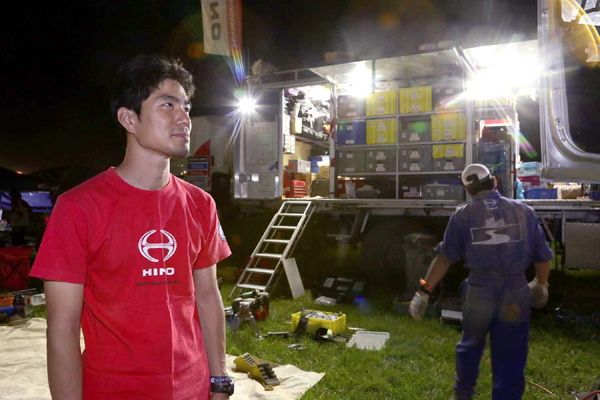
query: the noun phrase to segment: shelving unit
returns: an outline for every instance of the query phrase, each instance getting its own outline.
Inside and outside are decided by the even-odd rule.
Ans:
[[[335,152],[366,150],[395,149],[395,171],[377,172],[353,172],[335,171],[336,178],[375,178],[379,177],[388,179],[391,177],[395,178],[395,199],[401,198],[400,192],[401,178],[414,176],[423,178],[429,176],[459,176],[462,170],[450,171],[434,171],[432,162],[430,171],[419,171],[413,172],[401,170],[399,150],[403,148],[413,148],[432,147],[436,145],[443,145],[464,144],[464,158],[472,161],[472,140],[474,129],[474,121],[467,117],[466,108],[457,108],[405,114],[400,113],[374,116],[364,116],[353,118],[338,118],[337,123],[348,123],[364,121],[396,119],[396,141],[392,143],[370,144],[335,144]],[[426,141],[400,142],[399,138],[403,123],[422,120],[427,121],[431,134],[431,117],[435,115],[446,115],[449,114],[463,114],[465,118],[465,139],[437,141]],[[399,108],[399,100],[396,104]]]

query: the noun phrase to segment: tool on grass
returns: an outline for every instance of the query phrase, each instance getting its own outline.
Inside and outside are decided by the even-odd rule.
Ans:
[[[279,385],[281,383],[274,372],[270,363],[261,359],[255,358],[248,353],[245,353],[234,360],[236,367],[235,371],[242,372],[246,372],[248,376],[262,384],[266,391],[273,390],[273,386]]]

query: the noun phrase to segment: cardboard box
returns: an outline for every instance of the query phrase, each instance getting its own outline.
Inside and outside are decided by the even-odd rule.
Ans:
[[[438,85],[433,88],[433,97],[434,109],[439,111],[443,111],[447,110],[449,111],[459,109],[464,107],[464,101],[461,96],[461,94],[463,91],[462,87],[454,85]]]
[[[435,171],[460,172],[464,169],[465,165],[465,159],[463,156],[462,158],[440,159],[433,159],[433,170]]]
[[[456,113],[452,114],[440,114],[431,116],[431,131],[432,141],[464,140],[466,137],[466,122],[465,115],[461,113]]]
[[[337,102],[337,108],[338,118],[356,118],[365,116],[366,106],[366,99],[357,97],[349,96],[339,96]]]
[[[288,161],[288,170],[293,173],[310,173],[311,171],[311,165],[310,161],[301,160],[295,159],[293,159]]]
[[[398,150],[398,156],[399,160],[415,160],[432,159],[432,146],[423,145],[421,146],[410,146],[400,147]]]
[[[383,148],[381,149],[369,149],[365,151],[365,172],[394,172],[396,169],[396,148]]]
[[[397,127],[397,121],[394,117],[390,119],[380,119],[367,121],[366,132],[366,144],[381,144],[396,143]]]
[[[354,121],[352,122],[341,122],[337,123],[337,144],[343,145],[366,144],[366,121]]]
[[[428,120],[424,120],[422,121],[413,121],[405,123],[405,128],[400,131],[398,135],[398,143],[410,143],[427,142],[431,141],[431,122]]]
[[[318,170],[317,177],[320,178],[329,179],[330,175],[330,167],[328,166],[320,166]]]
[[[344,150],[338,152],[338,173],[347,173],[364,172],[365,164],[365,150],[354,150],[350,151]]]
[[[448,145],[433,145],[433,158],[436,159],[465,158],[464,144],[452,144]]]
[[[425,159],[418,160],[404,159],[400,159],[398,163],[398,170],[402,172],[424,172],[432,170],[432,158],[427,158]]]
[[[394,89],[389,91],[382,91],[376,92],[367,96],[366,103],[366,116],[389,115],[396,114],[397,110],[397,93]]]
[[[400,103],[399,112],[401,114],[416,113],[428,112],[432,110],[432,86],[424,86],[422,87],[416,87],[401,89],[399,91],[399,105]]]
[[[453,200],[460,201],[464,200],[464,189],[462,185],[436,184],[428,184],[423,186],[423,198],[427,200]]]

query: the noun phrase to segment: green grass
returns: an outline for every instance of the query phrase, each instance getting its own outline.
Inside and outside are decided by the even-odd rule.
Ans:
[[[339,343],[317,343],[307,335],[291,339],[269,338],[257,341],[249,324],[244,324],[236,334],[227,331],[227,353],[236,356],[245,353],[279,364],[292,364],[304,370],[326,373],[324,378],[303,396],[302,400],[325,399],[329,400],[432,399],[451,399],[454,374],[454,348],[461,334],[454,328],[441,325],[437,320],[428,319],[417,322],[406,316],[397,315],[391,312],[391,303],[396,295],[383,290],[371,291],[367,296],[369,307],[359,309],[349,304],[340,304],[332,308],[316,305],[309,294],[297,300],[276,293],[271,300],[269,319],[258,323],[261,333],[280,331],[291,332],[290,316],[303,308],[345,312],[348,327],[390,332],[391,337],[384,349],[377,351],[350,349]],[[534,311],[528,362],[526,369],[526,379],[554,392],[554,397],[532,384],[527,382],[524,399],[574,399],[570,392],[586,392],[600,380],[600,328],[580,323],[570,324],[560,323],[555,320],[553,311],[554,307],[563,306],[578,314],[586,316],[598,311],[599,301],[600,274],[596,271],[567,272],[564,277],[557,271],[551,275],[551,297],[549,306],[543,311]],[[479,399],[489,399],[491,391],[491,371],[490,352],[486,350],[482,359],[480,376],[477,388]],[[226,282],[221,289],[225,304],[231,304],[227,297],[233,286],[231,280],[236,276],[232,268],[219,268],[219,274]],[[286,347],[294,342],[304,345],[306,350],[293,350]],[[34,317],[45,317],[45,309],[35,309]],[[349,338],[353,332],[348,329],[344,334]]]
[[[256,339],[249,324],[244,324],[238,333],[227,333],[227,352],[232,355],[249,354],[279,364],[292,364],[304,370],[327,373],[323,379],[303,396],[302,400],[327,399],[359,400],[372,399],[451,399],[454,376],[454,348],[460,337],[460,331],[430,319],[417,322],[406,316],[400,316],[389,311],[394,296],[380,293],[372,297],[369,311],[360,310],[351,305],[338,305],[332,309],[314,304],[309,294],[295,301],[285,298],[271,299],[269,319],[258,324],[262,334],[272,331],[291,331],[290,315],[303,308],[345,312],[348,326],[369,330],[390,332],[391,338],[384,349],[377,351],[350,349],[339,343],[318,343],[306,336],[288,339],[274,338]],[[532,384],[527,382],[524,399],[574,399],[570,392],[586,392],[600,379],[600,329],[583,325],[566,325],[556,322],[550,309],[534,313],[526,378],[554,393],[554,397]],[[489,399],[491,395],[491,366],[489,350],[486,349],[482,360],[480,377],[477,388],[479,399]],[[225,284],[222,291],[226,305],[230,303],[226,298],[232,288],[231,284]],[[291,350],[286,346],[298,342],[305,346],[305,350]],[[353,331],[347,330],[344,335],[350,337]]]

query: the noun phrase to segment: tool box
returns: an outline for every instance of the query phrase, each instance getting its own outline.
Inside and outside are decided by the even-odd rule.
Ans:
[[[335,334],[339,334],[345,331],[346,327],[346,314],[312,310],[305,310],[292,314],[291,318],[292,326],[292,332],[296,332],[296,331],[300,324],[300,328],[303,332],[312,333],[321,328],[329,329]],[[306,326],[302,327],[301,319],[307,321]]]

